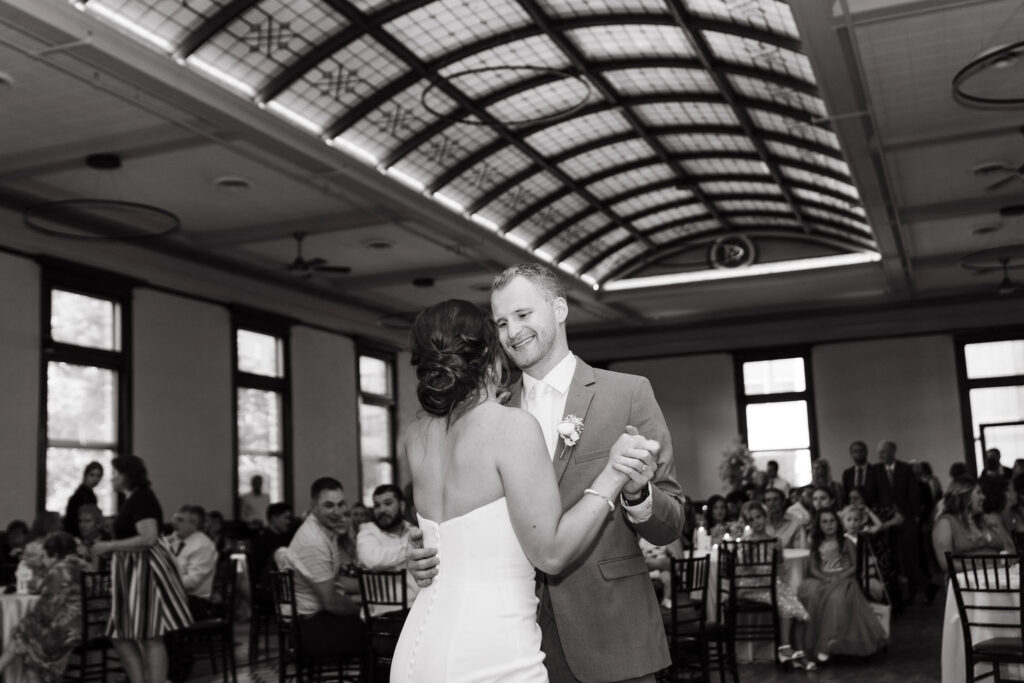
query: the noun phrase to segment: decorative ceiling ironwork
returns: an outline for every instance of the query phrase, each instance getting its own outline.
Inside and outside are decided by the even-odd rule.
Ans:
[[[838,253],[874,252],[878,250],[786,2],[774,0],[89,0],[84,4],[133,23],[175,57],[413,187],[593,285],[628,276],[694,242],[711,243],[724,237],[769,236],[812,243]]]

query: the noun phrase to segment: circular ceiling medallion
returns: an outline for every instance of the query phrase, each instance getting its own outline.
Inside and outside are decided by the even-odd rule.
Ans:
[[[503,65],[462,70],[444,75],[444,81],[455,82],[462,78],[473,76],[484,79],[490,78],[499,83],[506,81],[501,75],[510,72],[524,73],[524,79],[534,76],[552,76],[556,78],[542,85],[554,82],[558,79],[568,79],[576,82],[583,86],[582,96],[576,102],[571,99],[558,110],[547,115],[508,121],[495,115],[498,123],[507,126],[526,126],[557,121],[575,113],[586,105],[592,93],[592,89],[588,81],[582,77],[569,71],[534,65]],[[492,122],[476,120],[471,112],[465,112],[461,106],[455,109],[456,114],[462,112],[461,116],[447,113],[439,110],[428,102],[428,97],[443,81],[439,78],[423,90],[420,97],[422,107],[435,116],[453,123],[462,123],[472,125],[491,126]],[[547,103],[539,102],[538,107]]]
[[[964,105],[986,108],[1016,108],[1024,106],[1024,94],[1020,87],[1022,70],[1024,70],[1024,40],[1009,44],[996,46],[985,51],[962,68],[954,77],[952,83],[955,98]]]
[[[708,257],[710,265],[717,269],[731,269],[745,267],[752,265],[756,258],[756,250],[753,243],[748,237],[741,235],[731,235],[717,239],[709,248]]]
[[[149,205],[139,203],[104,199],[70,199],[35,204],[23,210],[22,215],[24,224],[35,231],[54,237],[85,240],[136,240],[160,237],[177,231],[181,226],[179,218],[171,212]]]

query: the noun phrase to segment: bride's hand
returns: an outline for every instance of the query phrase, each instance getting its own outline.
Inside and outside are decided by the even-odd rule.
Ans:
[[[653,463],[653,453],[657,452],[660,444],[635,433],[623,433],[612,446],[606,465],[599,478],[604,479],[614,487],[616,495],[624,486],[645,485],[653,476],[654,466],[647,463]]]

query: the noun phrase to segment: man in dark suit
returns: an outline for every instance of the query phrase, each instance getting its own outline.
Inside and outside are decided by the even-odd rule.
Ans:
[[[866,505],[870,506],[874,504],[877,493],[874,478],[871,472],[871,466],[868,462],[868,451],[866,443],[858,440],[851,443],[849,447],[849,454],[855,464],[842,472],[842,482],[844,491],[849,492],[856,488],[860,490]]]
[[[924,580],[920,575],[917,537],[920,532],[921,503],[919,485],[911,467],[908,463],[896,460],[896,444],[890,441],[881,441],[878,446],[879,462],[872,467],[876,497],[874,507],[882,522],[891,519],[897,511],[903,519],[903,525],[890,529],[889,540],[891,552],[890,556],[894,564],[890,586],[892,599],[898,607],[902,604],[903,593],[900,578],[908,583],[907,602],[912,603],[918,587]]]
[[[983,484],[986,479],[1004,478],[1008,483],[1011,480],[1012,470],[1006,467],[1001,464],[1001,451],[997,448],[990,448],[985,451],[984,458],[984,470],[979,474],[979,479]]]

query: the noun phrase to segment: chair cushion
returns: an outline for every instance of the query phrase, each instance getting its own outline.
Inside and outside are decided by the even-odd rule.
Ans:
[[[1024,645],[1020,638],[1006,637],[985,640],[974,644],[973,651],[977,654],[995,656],[1016,656],[1019,658],[1024,658]]]

